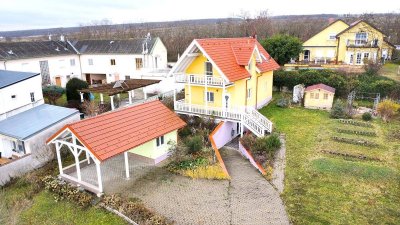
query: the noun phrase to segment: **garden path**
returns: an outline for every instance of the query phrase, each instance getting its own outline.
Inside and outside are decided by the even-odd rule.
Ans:
[[[277,190],[237,151],[233,150],[230,148],[222,148],[221,153],[231,178],[228,195],[230,208],[230,224],[289,224],[289,220],[283,203]]]

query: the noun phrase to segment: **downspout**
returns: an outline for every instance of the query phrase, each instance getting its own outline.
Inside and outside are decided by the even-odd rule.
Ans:
[[[246,92],[245,97],[245,107],[247,107],[248,92],[248,87],[247,82],[248,84],[248,79],[246,79],[245,86],[245,94]]]
[[[256,83],[255,98],[255,108],[257,111],[257,104],[258,90],[258,77],[256,74]]]
[[[340,37],[338,37],[337,47],[336,60],[336,66],[338,63],[339,49],[340,41]]]

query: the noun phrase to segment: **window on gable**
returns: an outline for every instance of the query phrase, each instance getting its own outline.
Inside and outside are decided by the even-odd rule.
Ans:
[[[367,44],[367,36],[368,36],[366,32],[358,32],[357,34],[356,32],[355,45],[363,45]]]
[[[334,33],[330,33],[328,36],[328,40],[336,40],[336,34]]]
[[[207,61],[205,63],[205,69],[206,75],[213,75],[213,67],[211,62]]]
[[[159,147],[163,145],[164,145],[164,136],[159,136],[161,137],[157,137],[156,140],[156,146]]]
[[[89,58],[91,59],[88,59],[88,65],[93,65],[93,59]]]
[[[251,98],[251,88],[248,88],[247,91],[247,97],[248,99]]]
[[[115,59],[111,59],[110,61],[111,65],[116,65],[116,63]]]
[[[75,66],[75,59],[70,59],[70,66]]]

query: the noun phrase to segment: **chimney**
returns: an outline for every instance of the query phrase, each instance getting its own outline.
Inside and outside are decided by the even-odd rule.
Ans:
[[[65,42],[65,36],[64,35],[60,35],[60,40],[61,42]]]
[[[49,33],[48,38],[51,42],[52,38],[52,35],[50,34]]]

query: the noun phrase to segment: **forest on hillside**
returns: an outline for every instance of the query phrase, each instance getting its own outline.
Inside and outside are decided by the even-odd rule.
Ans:
[[[273,17],[269,16],[268,11],[261,11],[256,15],[252,15],[247,12],[242,12],[233,18],[162,22],[123,24],[113,24],[112,21],[106,19],[99,21],[95,21],[89,24],[83,24],[78,27],[63,29],[51,29],[51,33],[66,35],[68,39],[72,40],[81,39],[121,39],[145,37],[149,33],[154,37],[160,37],[168,50],[168,61],[175,61],[178,55],[182,53],[193,39],[214,37],[218,38],[225,37],[237,37],[252,36],[257,35],[258,40],[277,34],[286,34],[298,37],[304,41],[314,35],[331,22],[337,19],[341,19],[350,24],[357,20],[363,19],[371,23],[388,35],[388,41],[394,44],[400,44],[400,13],[372,14],[350,15],[352,14],[342,15],[329,14],[313,15],[291,16],[279,16]],[[36,35],[34,39],[46,39],[48,35]],[[27,40],[23,36],[11,40]]]

